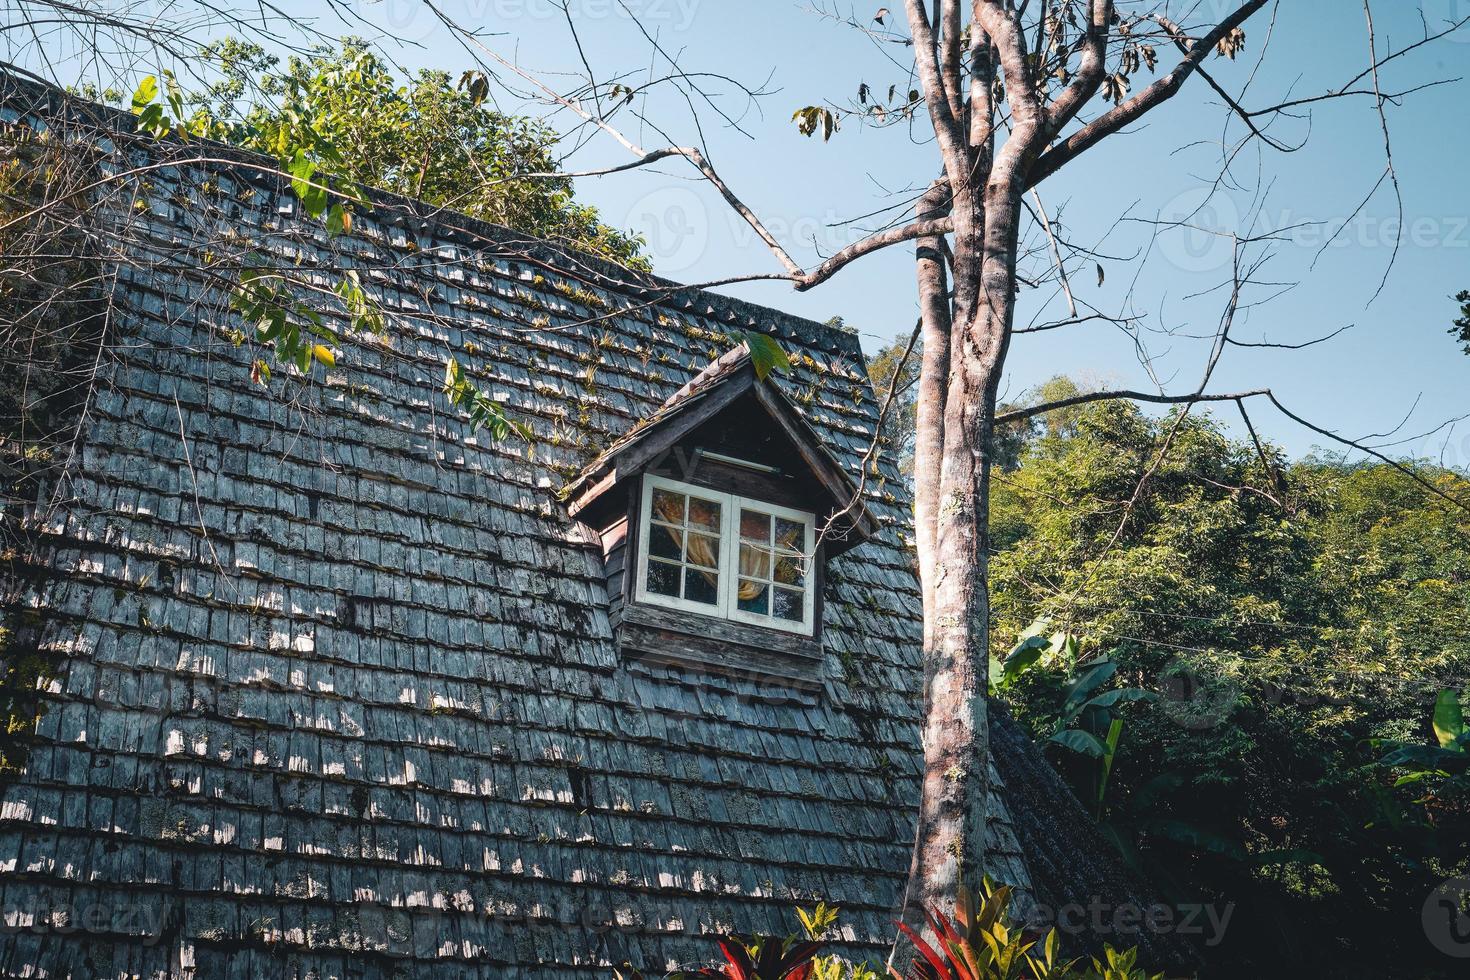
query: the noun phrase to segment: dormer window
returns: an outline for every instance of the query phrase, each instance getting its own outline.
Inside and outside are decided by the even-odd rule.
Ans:
[[[655,476],[644,476],[642,493],[637,600],[764,627],[808,635],[813,633],[814,603],[810,594],[809,574],[815,549],[815,514]]]
[[[774,381],[757,380],[747,352],[735,350],[714,362],[592,462],[565,490],[569,513],[595,529],[602,541],[609,616],[624,655],[704,670],[766,675],[799,686],[821,683],[824,567],[830,558],[863,542],[876,531],[876,522],[858,497],[855,482],[825,447],[800,412]]]

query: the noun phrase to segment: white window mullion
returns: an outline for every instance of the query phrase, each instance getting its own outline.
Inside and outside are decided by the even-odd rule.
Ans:
[[[741,498],[726,494],[727,504],[723,515],[720,585],[720,606],[722,615],[727,619],[731,619],[738,592],[737,584],[739,563],[739,522],[738,513]]]

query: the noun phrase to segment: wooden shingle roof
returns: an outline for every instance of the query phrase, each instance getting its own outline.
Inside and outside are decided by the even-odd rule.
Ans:
[[[125,118],[1,75],[0,98],[9,120],[38,120],[99,148],[99,166],[116,173],[149,162],[148,179],[94,216],[98,234],[156,243],[148,264],[113,255],[113,316],[101,382],[90,395],[64,492],[36,511],[54,578],[30,597],[57,671],[26,767],[0,798],[0,883],[8,908],[27,902],[108,911],[107,928],[70,934],[25,929],[0,935],[5,970],[164,975],[190,963],[200,976],[600,977],[625,958],[654,969],[711,955],[702,931],[792,931],[794,905],[823,898],[843,908],[844,950],[858,956],[884,949],[907,866],[922,758],[918,743],[920,601],[902,532],[909,502],[891,461],[866,489],[876,535],[831,564],[825,600],[825,688],[810,692],[623,661],[611,635],[598,549],[556,493],[636,422],[696,394],[736,330],[775,336],[796,362],[777,383],[839,467],[855,476],[878,416],[853,335],[729,298],[643,277],[463,216],[382,195],[335,241],[300,216],[288,189],[251,166],[192,162],[198,148],[119,137]],[[218,282],[205,277],[202,250],[226,238],[325,281],[345,264],[389,313],[389,336],[348,343],[330,376],[258,386]],[[448,352],[478,385],[532,431],[532,442],[490,442],[446,407],[439,389]],[[992,874],[1013,881],[1027,876],[1003,797],[991,823]],[[209,156],[257,159],[213,146]]]

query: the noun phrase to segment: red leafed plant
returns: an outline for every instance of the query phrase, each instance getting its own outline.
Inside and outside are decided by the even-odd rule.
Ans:
[[[1039,955],[1032,955],[1037,943],[1019,930],[1007,925],[1006,916],[1012,891],[1009,886],[996,886],[987,880],[979,897],[962,886],[958,892],[953,919],[934,909],[928,909],[925,914],[938,946],[932,945],[917,931],[902,923],[898,927],[910,939],[919,955],[912,965],[910,976],[934,980],[1051,980],[1069,975],[1074,963],[1058,960],[1059,938],[1055,929],[1046,937]]]
[[[720,949],[726,960],[724,965],[678,975],[683,978],[707,980],[807,980],[811,977],[814,965],[813,961],[824,945],[820,942],[786,939],[770,936],[724,936],[717,940]]]

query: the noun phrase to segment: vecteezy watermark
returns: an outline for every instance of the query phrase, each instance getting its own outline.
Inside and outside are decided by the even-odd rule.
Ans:
[[[1460,877],[1445,881],[1427,896],[1422,911],[1422,923],[1426,937],[1437,950],[1453,958],[1470,959],[1470,877]]]
[[[702,258],[709,243],[709,214],[699,195],[689,187],[671,186],[657,189],[641,197],[629,210],[624,225],[643,235],[647,243],[647,250],[655,268],[662,274],[673,275],[690,269]]]
[[[1037,917],[1043,929],[1055,928],[1064,935],[1076,936],[1088,934],[1098,937],[1116,936],[1124,939],[1142,934],[1200,936],[1207,947],[1214,947],[1223,941],[1235,908],[1234,901],[1221,906],[1211,903],[1195,903],[1172,905],[1157,904],[1142,906],[1130,903],[1113,904],[1094,897],[1088,904],[1070,903],[1055,909],[1048,906],[1038,906]]]
[[[164,925],[171,911],[168,900],[141,901],[116,899],[102,896],[91,902],[56,902],[46,896],[35,895],[9,900],[0,905],[0,933],[11,934],[21,932],[69,935],[80,933],[123,934],[142,937],[143,946],[152,946],[161,940]]]
[[[1433,34],[1446,30],[1470,17],[1470,0],[1422,0],[1420,6],[1428,31]],[[1470,25],[1464,25],[1446,35],[1446,40],[1461,43],[1470,43]]]
[[[1218,726],[1228,718],[1238,702],[1240,693],[1238,687],[1229,679],[1203,675],[1181,659],[1174,659],[1159,673],[1157,680],[1159,705],[1165,716],[1179,726],[1192,731],[1203,731]]]
[[[1159,210],[1157,248],[1160,255],[1175,268],[1185,272],[1202,273],[1229,269],[1234,257],[1236,235],[1315,252],[1330,249],[1470,249],[1470,215],[1456,214],[1424,215],[1375,215],[1364,212],[1338,217],[1301,213],[1288,208],[1244,215],[1229,195],[1198,186],[1174,196]]]
[[[462,0],[453,6],[452,19],[459,25],[476,28],[492,25],[523,25],[516,30],[530,30],[564,24],[568,16],[578,25],[618,18],[667,31],[687,31],[692,25],[701,0],[571,0],[565,13],[559,3],[548,0]],[[441,19],[421,0],[384,0],[377,8],[368,8],[366,16],[394,40],[416,43],[425,40],[441,27]]]

